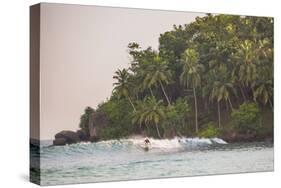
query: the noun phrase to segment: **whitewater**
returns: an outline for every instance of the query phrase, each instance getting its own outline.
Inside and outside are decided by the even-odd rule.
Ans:
[[[144,179],[172,177],[192,176],[220,174],[265,171],[273,171],[273,144],[261,142],[255,143],[242,143],[230,144],[219,138],[188,138],[180,137],[172,139],[157,139],[149,138],[151,146],[149,151],[143,150],[144,144],[144,138],[132,138],[116,140],[110,140],[93,143],[88,142],[62,146],[51,146],[51,141],[42,141],[40,147],[40,152],[36,154],[31,154],[32,159],[40,157],[40,177],[42,185],[50,185],[110,181]]]

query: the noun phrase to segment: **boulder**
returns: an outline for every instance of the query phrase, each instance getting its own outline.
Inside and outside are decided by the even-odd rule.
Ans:
[[[60,138],[62,138],[66,140],[66,144],[71,144],[76,143],[80,141],[80,139],[77,133],[73,131],[69,131],[66,130],[62,131],[56,134],[55,137],[56,140]]]
[[[67,143],[65,138],[55,138],[57,139],[53,140],[53,145],[60,146],[68,144]]]
[[[89,140],[89,136],[87,134],[84,130],[79,130],[77,131],[76,132],[76,133],[81,141],[85,141]]]
[[[94,136],[91,136],[89,139],[90,142],[98,142],[99,140],[99,138]]]
[[[106,113],[102,112],[94,112],[89,118],[89,128],[90,140],[96,140],[99,136],[99,131],[102,129],[106,128],[106,127],[108,123],[108,119]],[[91,139],[94,138],[96,138],[95,139]]]

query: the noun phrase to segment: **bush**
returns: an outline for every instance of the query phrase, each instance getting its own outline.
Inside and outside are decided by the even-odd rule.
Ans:
[[[190,127],[186,126],[188,112],[190,111],[190,108],[185,98],[178,98],[176,101],[166,108],[165,113],[165,120],[162,125],[165,130],[166,131],[170,131],[175,128],[176,130],[182,134],[187,134],[185,133],[189,132],[189,128]]]
[[[258,132],[261,127],[260,120],[260,111],[258,105],[255,103],[243,103],[239,108],[238,110],[234,110],[231,114],[231,118],[232,118],[234,124],[234,128],[238,130],[238,132],[242,133],[257,132]]]
[[[137,126],[132,126],[131,120],[131,116],[132,108],[128,100],[124,99],[111,98],[111,99],[104,103],[100,104],[97,111],[103,112],[103,113],[107,114],[108,120],[108,125],[104,128],[99,130],[99,137],[103,140],[113,139],[117,139],[128,136],[128,135],[133,134],[136,130]]]
[[[208,123],[206,128],[199,132],[198,136],[200,137],[209,138],[218,137],[220,135],[220,131],[217,127],[214,122],[210,122]]]
[[[102,140],[114,139],[118,139],[126,136],[127,134],[119,127],[107,127],[105,128],[100,130],[99,133],[99,138]]]

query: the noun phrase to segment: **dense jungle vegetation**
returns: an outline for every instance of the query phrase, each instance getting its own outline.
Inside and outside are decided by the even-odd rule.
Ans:
[[[101,139],[108,139],[125,137],[134,134],[141,134],[158,138],[170,138],[176,136],[223,137],[230,133],[254,135],[256,139],[272,136],[273,130],[273,18],[207,14],[205,17],[197,17],[195,21],[189,24],[175,26],[172,30],[159,35],[159,49],[145,48],[134,42],[128,44],[128,52],[131,58],[130,68],[118,69],[113,76],[115,80],[112,96],[106,101],[100,104],[97,109],[87,108],[81,118],[80,128],[86,129],[87,116],[92,112],[102,112],[106,114],[108,121],[108,126],[100,132]]]

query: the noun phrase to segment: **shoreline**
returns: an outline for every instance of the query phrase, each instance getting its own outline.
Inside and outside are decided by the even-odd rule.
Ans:
[[[172,140],[177,138],[180,139],[186,138],[187,139],[212,139],[216,138],[221,139],[227,143],[244,143],[263,142],[270,143],[274,144],[274,140],[273,137],[253,138],[245,137],[245,135],[242,139],[238,137],[234,139],[230,139],[226,137],[222,136],[218,137],[207,138],[203,137],[193,136],[188,137],[182,136],[173,136],[175,137],[165,138],[160,138],[148,137],[149,139],[160,140]],[[89,143],[87,142],[93,143],[97,143],[112,140],[132,139],[144,139],[147,137],[146,136],[139,134],[135,134],[131,135],[127,136],[129,137],[125,137],[113,139],[106,139],[94,141],[88,140],[79,141],[74,143],[66,144],[64,145],[68,145],[82,143]],[[35,139],[31,138],[29,143],[31,147],[38,147],[42,144],[39,143],[46,141],[51,142],[49,143],[53,142],[53,139],[43,140]],[[56,145],[52,143],[50,146],[64,146],[62,145]]]

